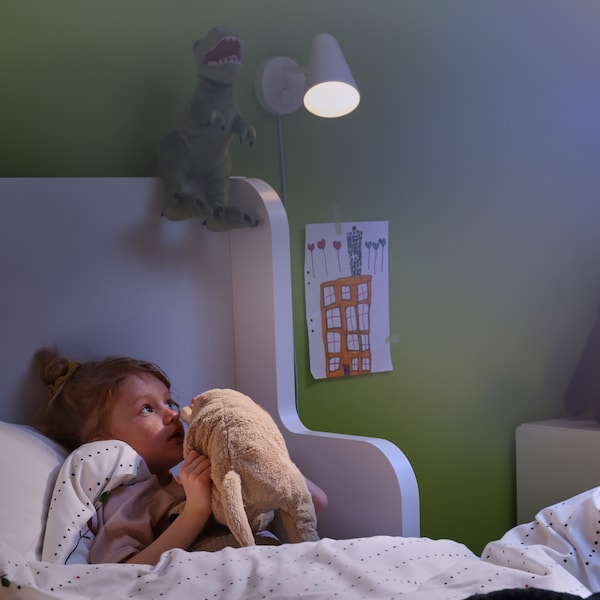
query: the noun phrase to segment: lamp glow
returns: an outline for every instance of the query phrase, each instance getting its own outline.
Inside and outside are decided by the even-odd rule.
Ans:
[[[357,107],[360,101],[360,96],[357,89],[346,83],[342,82],[325,82],[316,85],[311,88],[305,93],[303,102],[307,110],[317,116],[328,118],[340,117],[350,113]]]

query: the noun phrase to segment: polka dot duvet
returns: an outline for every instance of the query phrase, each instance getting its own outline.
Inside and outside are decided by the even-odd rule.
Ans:
[[[600,561],[597,554],[600,538],[600,490],[594,489],[540,512],[535,521],[512,529],[501,539],[490,543],[479,558],[458,542],[424,538],[376,537],[345,540],[323,539],[317,542],[245,548],[227,548],[215,553],[174,550],[164,553],[156,566],[122,565],[54,564],[26,559],[14,549],[0,541],[0,598],[47,599],[148,599],[175,598],[213,599],[307,598],[373,599],[464,599],[476,594],[486,595],[496,590],[536,588],[568,593],[583,599],[600,588]]]

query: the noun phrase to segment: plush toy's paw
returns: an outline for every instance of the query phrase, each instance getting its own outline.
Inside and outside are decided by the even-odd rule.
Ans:
[[[256,139],[256,131],[254,127],[248,123],[239,115],[237,115],[233,122],[231,130],[239,139],[241,143],[247,142],[251,147]]]
[[[212,212],[206,203],[194,194],[187,192],[175,193],[165,198],[165,203],[161,215],[170,220],[182,220],[197,217],[205,220]]]
[[[214,109],[210,115],[207,123],[209,127],[215,127],[223,131],[225,130],[226,126],[226,121],[225,117],[221,112]]]
[[[193,406],[190,405],[183,407],[180,410],[180,416],[182,420],[183,421],[187,424],[190,424],[192,415],[192,407]]]
[[[247,125],[243,131],[239,132],[240,143],[243,143],[245,140],[251,147],[256,140],[256,133],[255,129],[251,125]]]
[[[218,232],[228,231],[232,229],[249,228],[258,226],[258,220],[251,215],[236,207],[232,206],[225,207],[219,207],[214,210],[212,216],[206,220],[205,225],[209,231]]]

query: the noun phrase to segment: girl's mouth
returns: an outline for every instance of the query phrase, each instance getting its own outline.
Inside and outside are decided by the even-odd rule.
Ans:
[[[177,430],[168,438],[169,440],[170,441],[174,439],[180,440],[178,439],[183,439],[184,434],[183,430]]]

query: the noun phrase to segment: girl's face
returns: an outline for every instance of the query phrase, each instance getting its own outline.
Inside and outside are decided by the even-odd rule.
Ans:
[[[179,405],[172,400],[168,389],[160,380],[149,374],[135,374],[127,377],[120,386],[116,401],[108,420],[108,426],[111,436],[127,443],[144,459],[150,471],[158,476],[161,483],[166,483],[170,478],[169,470],[183,459],[183,440],[184,430],[179,417]]]

